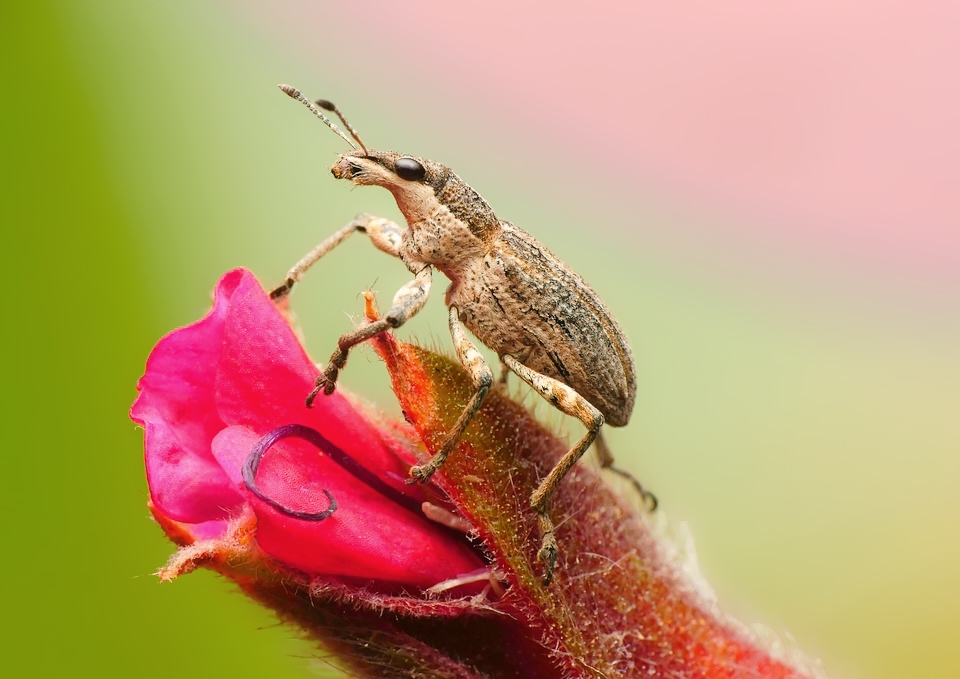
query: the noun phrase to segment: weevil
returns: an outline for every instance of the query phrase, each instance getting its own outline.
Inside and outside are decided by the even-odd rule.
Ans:
[[[555,527],[548,513],[549,502],[562,479],[595,440],[602,466],[627,477],[655,510],[657,500],[626,472],[616,467],[601,434],[601,425],[624,426],[629,422],[636,397],[635,363],[626,336],[606,305],[581,277],[526,232],[497,217],[485,200],[446,166],[424,158],[368,148],[337,107],[327,100],[310,101],[293,86],[279,85],[287,95],[300,101],[353,148],[340,156],[331,169],[333,176],[360,185],[382,186],[392,193],[407,223],[406,229],[387,219],[361,214],[320,244],[297,263],[270,296],[276,301],[284,298],[312,265],[358,230],[367,234],[375,247],[403,261],[414,279],[399,289],[386,316],[339,338],[338,346],[306,400],[309,407],[320,393],[331,395],[352,347],[382,332],[399,327],[423,308],[431,289],[433,269],[438,269],[451,280],[445,296],[450,331],[457,357],[471,378],[475,391],[438,450],[426,463],[411,467],[409,482],[425,483],[441,467],[474,416],[494,382],[492,371],[465,332],[465,328],[499,356],[501,363],[562,412],[581,420],[587,432],[559,461],[530,497],[530,506],[537,512],[542,541],[538,556],[545,566],[544,584],[551,582],[558,553]],[[336,114],[350,136],[324,115],[321,109]]]

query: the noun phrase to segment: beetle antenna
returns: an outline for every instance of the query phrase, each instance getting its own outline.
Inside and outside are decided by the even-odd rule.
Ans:
[[[345,134],[337,125],[330,120],[309,100],[297,89],[289,85],[282,84],[277,86],[287,95],[301,102],[328,126],[333,131],[350,145],[355,150],[359,149],[352,139]],[[363,152],[367,153],[365,147]]]
[[[370,155],[356,130],[348,121],[339,109],[333,103],[328,100],[320,99],[316,99],[313,104],[325,110],[335,113],[353,137],[363,150],[365,154]]]

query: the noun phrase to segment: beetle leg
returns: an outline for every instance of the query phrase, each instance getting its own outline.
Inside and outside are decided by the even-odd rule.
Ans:
[[[486,394],[493,383],[493,374],[480,353],[466,335],[459,317],[459,310],[452,305],[449,309],[449,327],[458,358],[469,374],[476,391],[467,404],[456,422],[445,438],[440,450],[428,460],[425,464],[411,467],[409,483],[417,482],[424,483],[443,465],[447,457],[462,435],[472,418],[479,408]]]
[[[632,474],[625,470],[614,465],[615,460],[609,448],[601,430],[598,434],[595,443],[600,464],[602,469],[606,469],[617,474],[626,479],[632,484],[641,497],[643,504],[648,507],[650,512],[656,511],[658,504],[658,500],[655,494],[650,491],[645,489],[642,485]]]
[[[432,280],[432,267],[424,264],[413,280],[401,287],[394,297],[391,308],[384,317],[352,332],[344,334],[338,341],[338,347],[324,370],[317,377],[315,387],[307,397],[306,404],[311,407],[317,395],[322,391],[327,396],[334,392],[339,371],[345,366],[349,350],[354,346],[370,338],[387,330],[399,327],[422,309],[428,298]]]
[[[286,275],[284,283],[270,292],[270,298],[277,303],[287,296],[294,286],[317,261],[352,235],[354,231],[366,232],[370,237],[375,247],[396,257],[400,258],[399,249],[404,229],[389,220],[363,213],[319,244],[292,267]]]
[[[537,557],[547,565],[543,583],[547,586],[552,578],[558,553],[558,546],[554,534],[555,526],[547,511],[549,503],[560,482],[596,438],[604,421],[603,414],[569,386],[555,379],[533,371],[508,354],[500,358],[509,368],[554,406],[566,414],[578,418],[587,428],[587,432],[558,462],[531,496],[530,505],[538,514],[542,537],[542,544]]]

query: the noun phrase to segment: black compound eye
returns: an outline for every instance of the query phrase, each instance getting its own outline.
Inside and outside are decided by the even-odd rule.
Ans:
[[[413,158],[405,157],[397,160],[395,164],[395,172],[401,178],[410,181],[418,181],[424,178],[425,174],[425,169],[422,164]]]

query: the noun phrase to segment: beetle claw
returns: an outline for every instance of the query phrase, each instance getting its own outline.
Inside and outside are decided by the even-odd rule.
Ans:
[[[405,482],[409,485],[417,483],[423,484],[428,483],[430,479],[437,469],[434,466],[428,463],[428,464],[412,466],[409,471],[409,479]]]
[[[557,542],[552,530],[543,535],[541,547],[537,555],[538,560],[545,563],[546,567],[546,572],[543,579],[543,586],[548,586],[552,580],[559,551]]]

